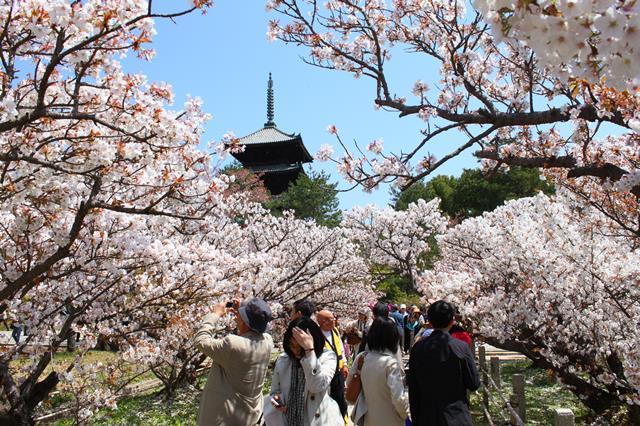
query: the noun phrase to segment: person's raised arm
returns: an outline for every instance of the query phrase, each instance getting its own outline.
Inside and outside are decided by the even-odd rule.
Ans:
[[[224,303],[221,303],[214,306],[213,312],[205,316],[200,327],[194,336],[194,343],[197,349],[202,353],[213,359],[217,363],[222,365],[228,360],[231,353],[229,339],[225,337],[220,339],[214,336],[220,329],[220,320],[226,311]]]
[[[329,389],[331,381],[335,373],[337,361],[336,354],[332,351],[326,351],[321,355],[322,360],[318,359],[315,353],[313,342],[313,338],[310,334],[295,326],[293,330],[293,336],[304,351],[304,356],[300,361],[302,367],[305,375],[306,386],[309,392],[318,393]]]

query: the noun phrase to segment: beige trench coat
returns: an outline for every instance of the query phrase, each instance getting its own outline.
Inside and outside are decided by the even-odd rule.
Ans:
[[[197,349],[214,360],[201,399],[198,420],[198,426],[251,426],[256,424],[261,417],[263,404],[262,389],[268,366],[273,343],[271,336],[250,331],[241,336],[231,335],[218,339],[213,335],[220,329],[218,322],[220,318],[213,313],[204,317],[203,323],[193,338]]]
[[[389,352],[380,352],[368,351],[364,360],[361,376],[362,385],[361,392],[354,414],[354,423],[366,426],[405,426],[405,420],[409,415],[409,406],[408,395],[404,387],[402,366],[398,361],[396,355]],[[357,368],[357,357],[349,373],[347,384],[352,380]],[[360,423],[363,416],[364,422]],[[358,357],[364,356],[361,353]]]

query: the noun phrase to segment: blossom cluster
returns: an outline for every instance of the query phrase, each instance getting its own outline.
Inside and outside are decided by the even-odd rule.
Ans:
[[[346,213],[342,225],[348,229],[350,238],[358,244],[362,257],[367,260],[370,270],[374,275],[381,268],[389,268],[406,277],[415,285],[415,280],[427,257],[433,249],[433,239],[444,232],[447,224],[446,220],[439,210],[439,198],[428,202],[420,200],[409,205],[406,211],[397,211],[390,208],[378,208],[372,205],[354,208]]]
[[[636,1],[602,0],[595,1],[575,0],[524,2],[508,0],[477,0],[473,3],[483,14],[485,18],[492,26],[494,36],[501,40],[506,38],[522,43],[534,51],[541,65],[550,69],[559,77],[566,81],[570,78],[579,78],[597,82],[601,79],[611,86],[621,90],[640,86],[640,7]]]
[[[637,160],[614,164],[619,170],[597,159],[602,133],[638,132],[640,120],[637,74],[638,1],[566,1],[520,2],[508,0],[464,2],[407,0],[390,2],[333,0],[322,3],[302,0],[269,1],[268,8],[278,10],[280,19],[270,22],[271,38],[307,47],[307,61],[322,68],[346,72],[373,80],[375,106],[398,112],[401,117],[415,115],[424,121],[426,128],[414,149],[395,154],[388,142],[384,155],[380,146],[368,144],[372,149],[346,149],[334,125],[329,128],[347,152],[334,159],[325,147],[319,158],[333,160],[344,177],[369,191],[381,183],[393,181],[403,187],[428,176],[453,158],[471,149],[480,160],[490,160],[487,166],[522,165],[564,170],[585,181],[601,180],[606,186],[629,174],[617,187],[638,195],[640,186],[633,185]],[[407,71],[401,79],[388,72],[390,61],[404,52],[421,56],[427,65],[440,71],[426,82],[421,66]],[[424,148],[430,143],[460,141],[437,160]],[[576,127],[588,128],[588,136],[573,135],[568,127],[559,124],[570,121]],[[618,137],[619,146],[611,146],[612,137],[607,140],[613,154],[624,145],[629,136]],[[410,90],[413,96],[401,96],[402,90]]]

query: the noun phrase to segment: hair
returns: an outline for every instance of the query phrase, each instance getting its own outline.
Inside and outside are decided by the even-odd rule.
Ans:
[[[387,305],[381,302],[377,302],[372,309],[372,314],[373,312],[374,317],[388,317],[389,315],[389,309]]]
[[[393,312],[397,312],[398,310],[398,306],[394,304],[392,305],[391,306],[391,311]]]
[[[294,302],[293,307],[293,312],[299,311],[302,315],[308,317],[313,317],[311,316],[317,312],[317,308],[314,302],[309,299],[300,299]]]
[[[428,309],[427,314],[429,320],[434,328],[440,329],[445,328],[453,321],[455,311],[453,306],[449,303],[443,300],[439,300],[430,305]]]
[[[290,343],[293,338],[293,328],[297,327],[309,333],[313,337],[314,347],[314,351],[317,357],[321,356],[324,350],[325,340],[323,333],[317,323],[307,316],[302,316],[290,322],[284,334],[283,341],[283,347],[285,352],[293,359],[297,358],[295,354],[293,354],[290,348]]]
[[[386,317],[380,317],[374,320],[367,335],[367,343],[370,350],[379,351],[381,352],[385,350],[391,351],[393,353],[397,352],[400,337],[398,328],[394,320]]]

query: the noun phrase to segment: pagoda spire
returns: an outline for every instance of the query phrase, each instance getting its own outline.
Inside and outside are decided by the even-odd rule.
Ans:
[[[274,103],[273,82],[271,73],[269,73],[268,85],[267,98],[267,122],[265,123],[265,127],[275,127],[274,116]]]

